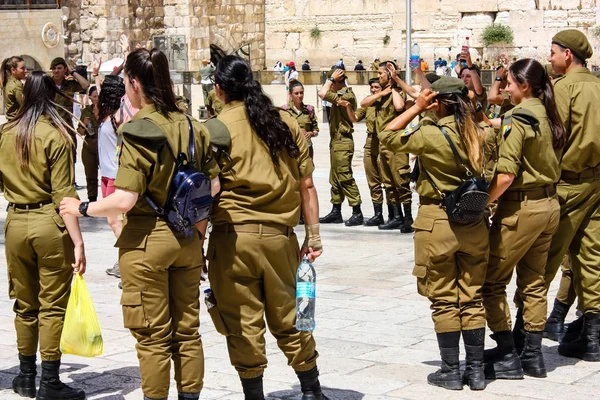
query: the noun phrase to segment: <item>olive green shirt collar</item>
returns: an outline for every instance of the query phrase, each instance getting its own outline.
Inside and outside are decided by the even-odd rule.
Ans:
[[[156,106],[153,104],[149,104],[140,109],[131,119],[132,120],[138,120],[146,118],[146,117],[155,112],[157,112]]]
[[[226,103],[223,107],[222,112],[224,112],[228,110],[237,108],[242,107],[246,106],[245,105],[242,101],[233,101]]]
[[[589,69],[585,67],[581,66],[579,67],[577,67],[566,73],[565,76],[573,74],[581,74],[579,73],[589,74],[591,73]]]

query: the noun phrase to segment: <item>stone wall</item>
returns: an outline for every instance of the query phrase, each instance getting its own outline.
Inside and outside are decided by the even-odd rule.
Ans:
[[[32,57],[43,68],[49,68],[50,63],[53,58],[64,55],[63,39],[61,38],[57,46],[53,48],[49,48],[45,46],[42,40],[42,29],[47,22],[53,23],[58,29],[58,35],[62,34],[62,23],[61,18],[63,14],[61,10],[39,10],[35,11],[0,11],[0,40],[3,44],[0,50],[0,56],[2,60],[13,55],[26,55]]]
[[[567,28],[578,28],[588,35],[596,53],[592,59],[592,64],[600,64],[600,41],[590,36],[591,28],[600,22],[600,0],[481,0],[475,1],[453,0],[413,0],[412,5],[412,40],[419,43],[422,57],[431,63],[435,57],[449,58],[458,54],[466,36],[470,38],[473,57],[492,59],[502,52],[512,57],[532,57],[542,60],[548,56],[552,36],[558,31]],[[277,61],[293,61],[302,63],[305,59],[309,59],[313,68],[328,68],[342,56],[347,67],[353,66],[359,59],[369,63],[377,56],[383,59],[396,59],[404,65],[405,59],[406,10],[404,1],[384,0],[371,1],[363,0],[265,0],[265,28],[268,39],[266,45],[266,64],[271,67]],[[483,49],[481,35],[484,29],[492,23],[510,24],[514,33],[514,42],[511,47]],[[321,32],[318,38],[310,34],[314,27]],[[389,43],[384,43],[385,36],[389,36]]]

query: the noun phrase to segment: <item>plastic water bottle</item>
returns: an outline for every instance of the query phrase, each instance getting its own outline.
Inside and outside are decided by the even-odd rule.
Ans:
[[[308,257],[305,256],[297,269],[296,282],[296,329],[300,331],[313,331],[316,325],[315,320],[315,299],[316,290],[315,286],[316,282],[316,273],[312,264],[308,261]]]
[[[464,42],[462,46],[461,52],[464,53],[469,53],[470,44],[469,41],[469,37],[466,37]],[[466,61],[462,56],[461,57],[461,61]]]
[[[204,290],[205,298],[205,303],[207,307],[207,310],[209,310],[216,306],[216,300],[212,291],[209,287],[208,289]]]
[[[419,68],[420,66],[420,48],[418,44],[414,43],[411,48],[410,67],[414,69]]]

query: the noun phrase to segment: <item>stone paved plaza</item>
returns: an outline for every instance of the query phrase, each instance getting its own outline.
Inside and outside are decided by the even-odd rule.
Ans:
[[[314,333],[320,355],[319,366],[325,393],[333,400],[436,399],[538,399],[563,398],[572,399],[600,399],[600,363],[590,363],[558,356],[557,343],[545,340],[543,349],[548,369],[548,379],[526,378],[520,381],[492,381],[484,392],[472,392],[467,388],[459,393],[429,386],[425,376],[439,367],[439,355],[427,300],[417,294],[415,279],[411,274],[414,259],[412,235],[385,232],[365,227],[347,228],[342,225],[323,225],[322,232],[325,253],[315,264],[317,271],[317,328]],[[142,395],[134,340],[123,326],[117,280],[104,274],[105,269],[112,266],[117,257],[112,232],[104,219],[81,219],[87,253],[88,267],[85,277],[98,314],[104,339],[104,355],[91,359],[67,355],[63,357],[63,380],[86,390],[89,399],[108,400],[141,399]],[[202,301],[201,330],[205,354],[205,383],[201,399],[243,399],[237,374],[229,362],[224,338],[216,332]],[[18,367],[13,320],[12,301],[8,299],[5,257],[0,257],[0,392],[0,399],[19,399],[10,388]],[[270,365],[265,373],[265,391],[269,399],[301,399],[297,378],[269,334],[266,342]],[[329,165],[327,127],[321,123],[322,133],[315,141],[317,169],[315,175],[322,215],[330,210],[328,177]],[[365,217],[373,214],[362,165],[362,147],[365,137],[364,125],[359,124],[356,136],[355,175],[363,197]],[[82,165],[77,163],[77,183],[85,182]],[[0,219],[4,222],[6,202],[2,196],[0,200]],[[346,203],[343,210],[345,219],[350,217],[350,209]],[[170,398],[176,399],[176,388],[172,382]],[[550,305],[557,288],[556,283],[551,290]],[[509,297],[514,293],[514,282],[509,288]],[[488,348],[496,343],[488,338]],[[303,227],[296,229],[303,238]],[[575,319],[573,311],[567,320]],[[85,189],[79,195],[85,198]]]

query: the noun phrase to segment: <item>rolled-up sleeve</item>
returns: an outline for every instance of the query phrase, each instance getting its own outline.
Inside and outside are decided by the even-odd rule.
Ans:
[[[200,163],[199,170],[211,179],[211,180],[219,176],[220,172],[220,168],[214,156],[210,142],[210,135],[204,126],[198,122],[194,122],[193,126],[195,131],[195,154],[196,158]]]
[[[508,135],[503,138],[499,148],[499,158],[497,166],[497,172],[500,173],[511,174],[516,176],[519,172],[522,164],[522,152],[525,136],[525,130],[522,124],[513,118],[512,123],[512,128]]]
[[[79,198],[74,186],[74,169],[72,147],[63,137],[58,140],[54,138],[49,140],[46,146],[49,163],[50,175],[52,191],[51,194],[54,205],[58,208],[63,198],[68,197]]]
[[[145,193],[147,189],[147,179],[151,174],[152,162],[143,155],[138,149],[139,145],[126,134],[124,134],[120,152],[118,172],[113,186],[118,188],[135,192],[141,195]]]
[[[409,129],[404,131],[400,130],[397,131],[387,130],[378,133],[378,137],[381,143],[388,149],[394,153],[410,153],[415,155],[419,155],[423,153],[425,145],[424,130],[427,127],[420,127],[413,131]]]

